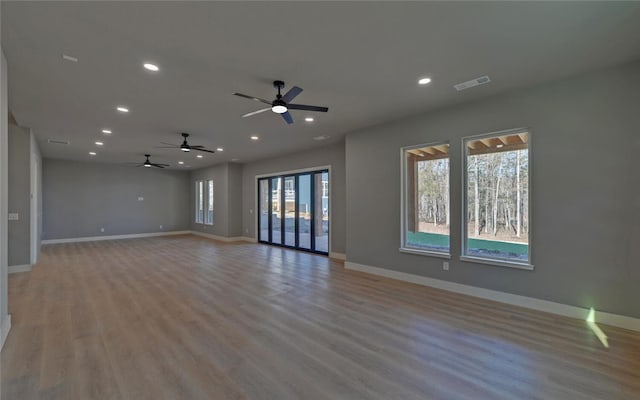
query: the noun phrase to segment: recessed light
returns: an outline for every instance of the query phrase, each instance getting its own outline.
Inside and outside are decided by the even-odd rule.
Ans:
[[[314,120],[314,118],[312,117],[306,117],[305,120],[307,122],[313,122]]]
[[[199,154],[195,156],[198,158],[203,158],[203,155]]]
[[[224,150],[224,149],[220,147],[216,149],[218,152],[223,152]]]
[[[112,133],[112,131],[108,129],[104,129],[103,128],[102,133],[106,135],[111,135]]]
[[[313,138],[314,140],[319,141],[325,140],[331,137],[327,135],[319,135],[321,136],[317,136]]]
[[[98,146],[103,146],[104,144],[104,143],[100,141],[97,141],[94,143]]]
[[[232,158],[231,161],[233,162],[237,162],[241,160],[238,158]]]
[[[178,163],[179,165],[183,165],[185,163],[183,161],[179,161]]]
[[[116,109],[121,112],[126,113],[130,112],[129,111],[129,109],[127,107],[123,106],[117,106]]]
[[[430,83],[431,82],[431,78],[426,77],[418,80],[418,83],[421,85],[425,85]]]
[[[88,153],[90,154],[88,155],[94,156],[98,153],[92,151]]]
[[[159,67],[157,65],[150,63],[144,63],[143,66],[146,69],[150,71],[155,72],[159,71]]]
[[[499,144],[495,147],[500,148],[504,147],[504,145],[503,144]]]
[[[259,137],[256,135],[254,135],[249,138],[252,140],[259,140]]]
[[[71,56],[66,54],[62,54],[62,58],[67,61],[73,62],[77,63],[79,58]]]

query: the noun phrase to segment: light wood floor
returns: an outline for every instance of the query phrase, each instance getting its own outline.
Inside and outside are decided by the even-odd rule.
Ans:
[[[583,322],[345,270],[340,263],[319,256],[257,244],[226,244],[192,236],[183,236],[44,246],[41,262],[29,273],[11,274],[9,304],[14,324],[1,355],[2,400],[53,399],[366,399],[640,399],[640,333],[603,326],[611,347],[606,350]]]

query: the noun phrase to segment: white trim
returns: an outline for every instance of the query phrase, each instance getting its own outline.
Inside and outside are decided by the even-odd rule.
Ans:
[[[329,258],[345,261],[346,259],[346,254],[342,253],[332,252],[329,253]]]
[[[11,315],[7,315],[4,320],[0,326],[0,350],[1,350],[5,342],[11,328]]]
[[[190,233],[194,235],[204,237],[215,240],[225,242],[256,242],[256,240],[252,238],[242,236],[234,237],[228,237],[211,234],[198,231],[191,231]]]
[[[64,243],[87,242],[96,241],[129,239],[161,236],[182,235],[190,234],[192,231],[169,231],[167,232],[156,232],[133,234],[115,235],[72,238],[57,239],[43,240],[41,244],[57,244]]]
[[[17,265],[9,266],[8,269],[8,273],[10,274],[15,273],[26,272],[30,272],[32,269],[32,264],[24,264],[22,265]]]
[[[460,260],[466,262],[471,262],[502,267],[506,267],[524,270],[534,271],[534,265],[527,263],[522,263],[515,261],[506,260],[502,260],[495,258],[487,258],[468,256],[460,256]]]
[[[471,286],[392,270],[388,269],[370,266],[347,261],[344,268],[421,285],[499,302],[582,320],[586,320],[591,310],[583,308],[549,301]],[[598,311],[596,315],[599,323],[637,331],[640,331],[640,319],[621,315]]]
[[[426,250],[422,250],[410,248],[401,247],[398,252],[417,255],[434,257],[446,259],[451,259],[451,255],[448,253],[443,253],[432,251]]]

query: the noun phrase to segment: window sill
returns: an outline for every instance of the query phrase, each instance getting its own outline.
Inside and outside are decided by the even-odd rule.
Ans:
[[[512,268],[531,271],[534,270],[534,265],[527,263],[523,263],[512,261],[494,259],[490,259],[478,257],[466,256],[460,256],[461,261],[477,263],[495,266]]]
[[[426,250],[422,250],[411,248],[406,248],[403,247],[399,248],[399,252],[417,255],[435,257],[447,259],[451,259],[451,255],[448,253],[444,253]]]

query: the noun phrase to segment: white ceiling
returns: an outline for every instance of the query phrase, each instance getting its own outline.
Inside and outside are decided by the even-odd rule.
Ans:
[[[303,2],[125,2],[2,2],[2,44],[9,63],[9,104],[19,124],[33,128],[45,157],[87,160],[90,149],[100,153],[91,160],[106,162],[142,161],[141,153],[153,153],[152,161],[175,164],[180,159],[195,168],[239,158],[245,162],[339,141],[349,131],[433,109],[640,58],[640,3],[571,3]],[[304,123],[304,117],[313,113],[291,111],[297,123],[287,126],[280,117],[270,112],[241,120],[240,115],[261,108],[261,104],[231,95],[236,91],[272,100],[274,78],[305,89],[295,102],[330,107],[328,114],[315,113],[316,123]],[[193,153],[185,155],[178,150],[154,148],[162,141],[179,143],[179,131],[192,133],[191,143],[226,150],[198,160]],[[454,84],[488,74],[493,83],[457,93]],[[146,60],[159,64],[161,71],[152,75],[141,67]],[[418,77],[431,76],[434,82],[423,88],[416,84]],[[68,147],[46,143],[48,138],[72,141]],[[120,115],[114,108],[121,103],[131,108],[129,115]],[[78,64],[61,59],[63,53],[79,58]],[[115,132],[109,138],[99,132],[106,126]],[[312,139],[320,135],[332,136],[323,143]],[[249,135],[258,134],[262,140],[252,143]],[[94,146],[96,139],[105,141],[104,148]]]

